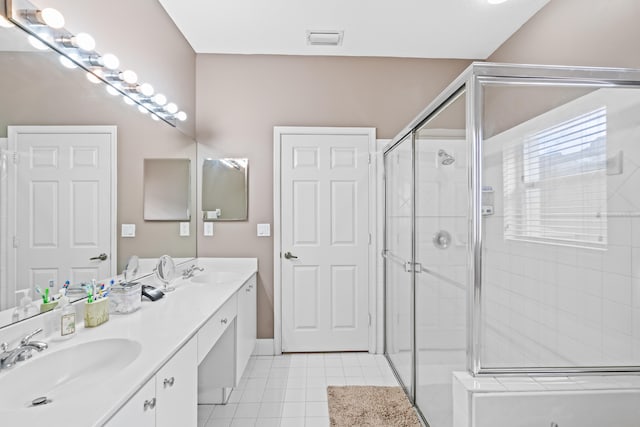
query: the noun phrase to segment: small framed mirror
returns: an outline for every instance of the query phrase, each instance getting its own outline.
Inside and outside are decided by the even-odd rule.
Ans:
[[[144,159],[144,221],[190,221],[190,159]]]
[[[248,218],[247,196],[248,158],[228,158],[214,159],[206,158],[203,163],[202,188],[202,208],[204,221],[242,221]]]

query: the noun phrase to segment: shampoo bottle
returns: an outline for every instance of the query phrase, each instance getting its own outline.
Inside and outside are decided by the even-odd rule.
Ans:
[[[60,292],[61,296],[58,301],[58,305],[54,308],[52,313],[53,319],[53,339],[67,339],[75,336],[76,330],[76,313],[75,309],[69,301],[66,295],[66,289],[61,289]]]

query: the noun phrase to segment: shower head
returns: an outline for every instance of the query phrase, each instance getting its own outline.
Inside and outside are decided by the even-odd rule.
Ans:
[[[447,166],[452,164],[455,162],[455,158],[444,150],[440,149],[438,152],[438,156],[440,164]]]

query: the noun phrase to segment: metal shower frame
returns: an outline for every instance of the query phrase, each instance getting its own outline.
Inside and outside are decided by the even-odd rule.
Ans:
[[[482,235],[483,229],[481,208],[482,202],[483,141],[484,85],[497,84],[504,86],[551,86],[597,88],[633,87],[640,88],[640,70],[616,68],[581,67],[506,64],[474,62],[400,132],[384,150],[384,157],[409,135],[411,139],[414,161],[411,190],[415,192],[415,132],[454,100],[462,93],[466,93],[466,128],[469,205],[468,215],[471,220],[467,252],[467,370],[474,375],[548,375],[571,374],[640,373],[640,366],[634,366],[526,367],[486,367],[481,357],[482,281]],[[411,335],[412,357],[411,400],[415,402],[416,377],[415,336],[415,273],[411,273],[412,318]],[[409,262],[415,265],[415,240],[412,236],[412,258]],[[412,229],[415,221],[415,202],[412,207]],[[386,224],[385,220],[385,239],[383,256],[386,252]],[[387,194],[385,180],[385,211]],[[385,265],[385,295],[387,285]],[[385,342],[385,354],[389,357]],[[387,328],[385,315],[385,338]]]

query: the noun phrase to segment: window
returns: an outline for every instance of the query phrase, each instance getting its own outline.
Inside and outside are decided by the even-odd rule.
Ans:
[[[594,248],[605,248],[607,243],[606,132],[606,106],[529,135],[509,146],[505,146],[503,153],[505,212],[505,239]]]

